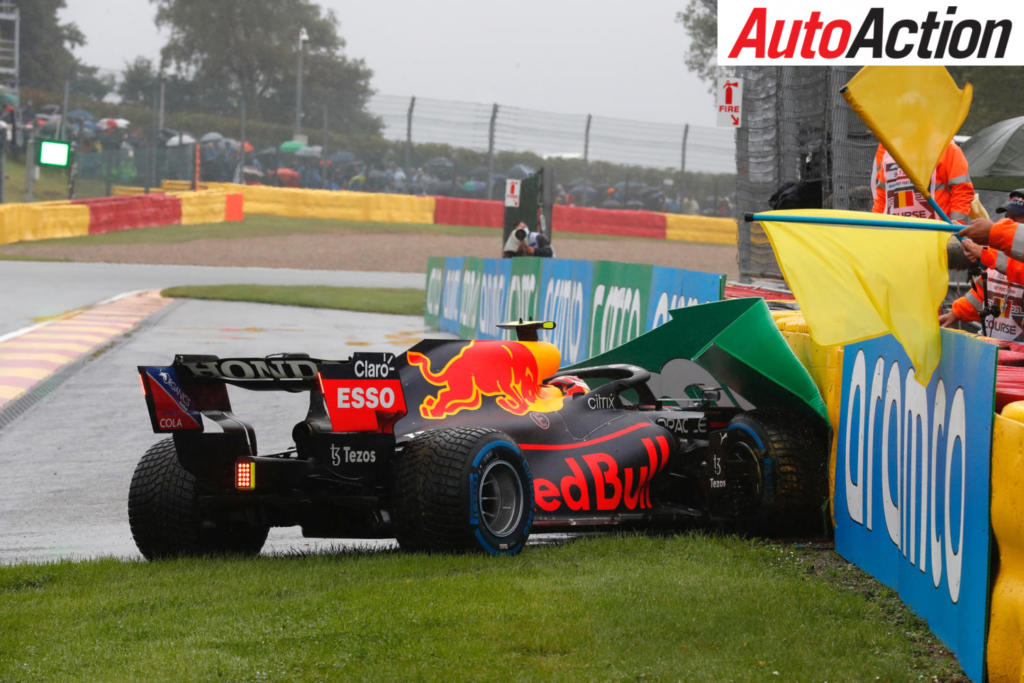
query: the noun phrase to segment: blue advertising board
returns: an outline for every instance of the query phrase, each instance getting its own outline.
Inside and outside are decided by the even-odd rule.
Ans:
[[[540,319],[556,322],[555,330],[542,332],[540,339],[556,345],[561,350],[563,364],[576,363],[588,357],[590,308],[593,285],[593,263],[588,261],[565,259],[546,259],[542,267],[541,290],[539,305]]]
[[[480,294],[479,313],[477,323],[476,338],[494,340],[504,338],[503,331],[497,327],[497,323],[506,322],[505,314],[509,287],[511,276],[511,259],[485,259],[483,265],[483,274]]]
[[[726,276],[718,273],[710,273],[660,266],[654,266],[652,270],[649,303],[647,309],[647,329],[651,330],[669,320],[671,309],[718,301],[723,298]]]
[[[459,335],[460,329],[460,313],[462,276],[464,257],[446,257],[444,279],[439,320],[439,330]]]
[[[836,551],[898,592],[902,600],[927,621],[932,631],[956,654],[967,676],[981,682],[984,670],[990,547],[990,462],[997,347],[962,334],[942,330],[942,358],[927,387],[916,382],[912,365],[900,345],[890,336],[849,345],[844,350],[842,393],[838,434],[834,501]]]

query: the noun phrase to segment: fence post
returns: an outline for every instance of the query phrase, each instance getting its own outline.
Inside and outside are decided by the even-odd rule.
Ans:
[[[105,196],[111,196],[112,192],[112,166],[114,150],[106,148],[104,148],[102,152],[104,156],[105,168]]]
[[[412,95],[407,112],[407,133],[406,144],[405,163],[407,172],[411,164],[412,136],[412,125],[414,108],[415,108],[416,97]]]
[[[243,90],[241,101],[241,125],[240,132],[241,138],[239,152],[239,160],[235,175],[236,181],[244,184],[245,180],[244,177],[246,134],[247,113],[246,104],[246,98]]]
[[[592,115],[588,113],[585,128],[583,162],[583,185],[582,196],[579,202],[579,206],[586,206],[587,199],[588,179],[589,153],[589,145]]]
[[[322,189],[327,189],[327,167],[326,163],[327,151],[328,121],[328,106],[324,103],[323,110],[323,140],[320,159],[320,172],[322,184],[321,185]]]
[[[35,162],[35,133],[34,129],[27,139],[25,148],[26,154],[26,162],[25,166],[26,170],[25,197],[25,202],[32,202],[34,199],[34,184],[36,167]]]
[[[493,192],[493,175],[494,153],[496,121],[500,105],[493,103],[490,120],[489,129],[488,168],[486,198],[491,200]]]
[[[682,209],[684,200],[685,173],[686,163],[686,153],[689,125],[687,122],[684,126],[682,141],[681,157],[680,174],[680,178],[678,194],[678,200],[680,209],[680,213],[683,213]]]
[[[6,197],[5,197],[6,157],[6,153],[8,142],[6,135],[9,129],[5,127],[2,131],[0,139],[0,204],[5,203]]]
[[[56,136],[58,140],[63,140],[67,122],[67,114],[69,102],[69,97],[70,79],[65,81],[63,93],[62,106],[60,117],[60,121],[58,125],[57,136]],[[73,75],[74,64],[72,66],[72,73]]]

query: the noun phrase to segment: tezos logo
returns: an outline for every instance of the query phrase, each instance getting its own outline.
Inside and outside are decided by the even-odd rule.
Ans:
[[[1024,44],[1011,38],[1014,25],[1006,4],[982,1],[936,8],[929,3],[902,3],[896,8],[881,7],[878,3],[852,0],[839,4],[803,1],[791,2],[754,2],[739,0],[721,0],[718,4],[718,64],[725,66],[758,65],[768,62],[788,64],[869,65],[889,64],[910,65],[1024,65]]]

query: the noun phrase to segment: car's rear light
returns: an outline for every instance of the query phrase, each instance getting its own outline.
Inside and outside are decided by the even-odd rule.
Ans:
[[[250,491],[255,489],[255,463],[248,460],[237,460],[235,464],[235,488],[238,490],[248,490]]]

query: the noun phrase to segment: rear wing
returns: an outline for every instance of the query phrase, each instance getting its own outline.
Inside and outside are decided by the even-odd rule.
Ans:
[[[310,392],[310,413],[329,418],[331,432],[369,431],[392,434],[394,423],[407,412],[398,369],[406,362],[403,354],[356,352],[347,360],[317,360],[304,354],[277,354],[261,358],[223,358],[207,355],[177,355],[170,366],[137,366],[154,432],[160,433],[188,431],[203,432],[203,417],[220,423],[233,418],[226,385],[261,391]]]

